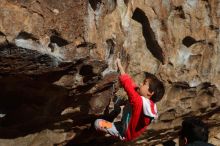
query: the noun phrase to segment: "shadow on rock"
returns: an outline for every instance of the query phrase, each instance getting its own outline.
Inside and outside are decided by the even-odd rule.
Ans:
[[[84,107],[84,110],[77,113],[72,114],[63,116],[61,114],[64,109],[70,106],[74,106],[72,104],[77,98],[73,98],[68,96],[68,90],[62,87],[51,84],[41,80],[35,80],[31,78],[27,77],[15,76],[17,77],[5,77],[0,79],[0,86],[1,90],[0,95],[0,109],[1,115],[3,115],[0,119],[0,138],[14,138],[37,132],[49,128],[53,129],[65,127],[61,124],[59,127],[54,126],[54,123],[58,123],[67,119],[71,117],[75,117],[83,114],[88,115],[88,109]],[[74,123],[67,126],[67,130],[73,127]],[[79,118],[79,122],[75,121],[74,120],[75,124],[79,123],[83,120]],[[84,103],[76,102],[75,106],[79,105]],[[85,96],[83,95],[78,95],[78,98]],[[90,95],[85,97],[90,98]]]

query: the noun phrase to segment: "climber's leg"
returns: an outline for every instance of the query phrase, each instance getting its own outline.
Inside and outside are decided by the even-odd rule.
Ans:
[[[97,131],[101,131],[109,134],[112,136],[118,137],[118,138],[122,139],[122,138],[119,132],[116,128],[114,124],[114,123],[109,122],[103,119],[97,119],[94,124],[95,128]]]

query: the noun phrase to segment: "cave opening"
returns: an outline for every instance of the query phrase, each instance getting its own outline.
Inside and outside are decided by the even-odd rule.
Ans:
[[[57,35],[53,35],[50,37],[50,41],[51,43],[55,43],[60,47],[65,46],[69,44],[69,42],[61,37]],[[51,45],[50,43],[49,46]]]
[[[98,8],[98,5],[103,1],[101,0],[89,0],[89,2],[91,6],[94,11]]]
[[[30,39],[37,41],[38,40],[33,34],[23,31],[22,31],[17,35],[16,39],[27,39],[25,40]]]
[[[139,8],[136,8],[133,14],[132,19],[138,22],[142,25],[142,31],[144,38],[146,42],[147,47],[153,56],[159,60],[160,62],[164,64],[164,59],[165,61],[164,57],[165,57],[162,49],[158,43],[156,39],[155,35],[152,28],[151,28],[149,20],[147,16],[146,16],[144,11]]]
[[[189,47],[194,44],[197,43],[196,39],[194,39],[194,38],[190,36],[186,36],[182,41],[183,44],[187,47]]]

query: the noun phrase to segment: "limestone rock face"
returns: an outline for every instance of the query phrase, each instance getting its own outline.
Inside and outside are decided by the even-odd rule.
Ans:
[[[5,146],[12,145],[22,146],[27,145],[110,145],[153,145],[177,138],[182,120],[186,117],[193,116],[199,117],[210,125],[210,142],[216,145],[220,145],[219,127],[220,119],[220,2],[216,0],[90,0],[64,0],[31,0],[27,1],[21,0],[1,0],[0,7],[0,130],[0,143]],[[126,71],[132,76],[137,83],[141,83],[144,78],[144,72],[149,72],[154,74],[165,84],[166,92],[162,100],[158,103],[159,117],[155,122],[151,124],[143,135],[136,140],[128,143],[123,143],[99,136],[91,126],[96,118],[109,118],[109,114],[113,107],[114,93],[126,99],[126,94],[119,89],[117,79],[118,75],[114,62],[118,55],[121,59]]]

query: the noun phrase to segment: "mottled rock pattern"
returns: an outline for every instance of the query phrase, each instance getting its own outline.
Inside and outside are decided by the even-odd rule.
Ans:
[[[4,145],[84,145],[138,145],[152,145],[176,138],[182,119],[188,116],[197,116],[207,122],[211,129],[210,142],[219,146],[219,140],[220,84],[220,55],[220,2],[216,0],[113,0],[77,0],[73,1],[51,0],[1,0],[0,8],[0,113],[6,115],[0,119],[0,143]],[[109,118],[109,113],[112,109],[113,92],[119,92],[115,93],[125,98],[125,93],[118,91],[117,76],[113,60],[119,55],[122,59],[125,69],[134,78],[137,83],[143,81],[145,71],[152,73],[162,80],[166,88],[166,93],[162,101],[158,104],[160,116],[158,120],[150,125],[145,133],[138,139],[129,143],[123,143],[97,135],[90,126],[96,118]]]

